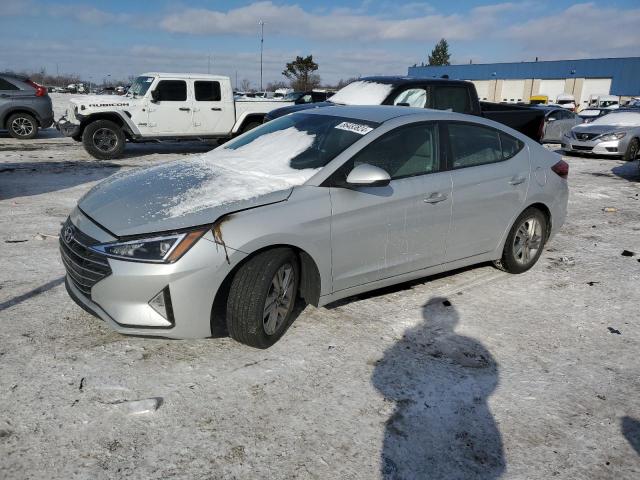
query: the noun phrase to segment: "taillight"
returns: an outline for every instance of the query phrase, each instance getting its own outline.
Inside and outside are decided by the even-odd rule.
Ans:
[[[35,91],[35,96],[44,96],[48,93],[46,87],[40,85],[30,80],[26,80],[26,82],[30,85],[35,88],[36,92]]]
[[[561,160],[551,167],[551,170],[555,173],[562,178],[566,179],[568,178],[569,168],[569,164],[563,160]]]

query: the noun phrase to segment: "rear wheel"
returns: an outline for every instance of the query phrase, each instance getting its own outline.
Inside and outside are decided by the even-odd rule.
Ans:
[[[638,155],[640,148],[640,144],[639,139],[635,138],[631,140],[623,157],[624,161],[632,161],[636,159]]]
[[[7,122],[7,126],[10,135],[14,138],[23,140],[36,138],[38,130],[38,125],[36,120],[32,115],[25,113],[17,113],[10,116]]]
[[[521,214],[515,222],[506,240],[501,259],[494,262],[495,267],[508,272],[516,274],[525,272],[533,266],[538,260],[542,252],[547,236],[547,222],[543,213],[539,210],[535,208],[528,208]]]
[[[297,257],[294,252],[286,248],[277,248],[260,253],[246,262],[236,273],[231,283],[227,302],[226,317],[227,325],[230,336],[240,342],[250,346],[263,349],[271,346],[284,334],[293,320],[299,282],[299,269]]]
[[[95,158],[102,160],[107,160],[115,158],[121,155],[124,150],[126,142],[125,136],[121,128],[114,122],[107,120],[96,120],[85,127],[82,136],[82,141],[85,148],[88,153]]]
[[[243,126],[241,133],[244,133],[253,129],[261,125],[261,123],[257,121],[252,121]]]

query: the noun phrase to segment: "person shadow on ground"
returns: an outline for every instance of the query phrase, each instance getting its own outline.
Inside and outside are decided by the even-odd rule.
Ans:
[[[506,469],[501,434],[486,402],[499,382],[498,365],[486,348],[478,340],[455,333],[454,329],[459,320],[457,310],[444,298],[434,298],[423,306],[423,323],[406,331],[402,338],[387,350],[374,369],[371,382],[387,401],[395,402],[395,410],[386,423],[380,466],[382,478],[386,480],[498,479]]]

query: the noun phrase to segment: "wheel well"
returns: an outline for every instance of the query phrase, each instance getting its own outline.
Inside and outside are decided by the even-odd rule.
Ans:
[[[552,222],[551,213],[549,209],[545,204],[541,203],[534,203],[526,208],[535,208],[541,211],[545,217],[547,226],[547,240],[550,235],[552,226]]]
[[[243,120],[243,121],[238,130],[238,132],[242,132],[245,126],[249,124],[250,123],[257,122],[262,123],[264,119],[265,114],[251,114],[246,116]]]
[[[288,248],[294,251],[298,257],[300,268],[301,276],[298,295],[308,303],[315,306],[318,306],[321,289],[321,279],[318,267],[312,257],[305,251],[296,246],[285,244],[278,244],[262,248],[253,252],[236,265],[227,275],[216,293],[213,304],[211,316],[211,326],[212,336],[226,336],[226,304],[232,279],[240,267],[256,255],[265,251],[277,248]]]
[[[114,113],[106,113],[99,113],[93,114],[86,118],[81,121],[80,128],[78,135],[82,135],[86,126],[95,121],[100,120],[108,120],[113,122],[120,126],[125,134],[126,138],[131,138],[131,133],[128,127],[125,123],[120,116]]]
[[[2,122],[3,128],[8,128],[8,121],[11,116],[18,113],[24,113],[34,117],[39,127],[41,124],[37,114],[34,112],[24,108],[16,108],[16,109],[6,112],[4,118]]]

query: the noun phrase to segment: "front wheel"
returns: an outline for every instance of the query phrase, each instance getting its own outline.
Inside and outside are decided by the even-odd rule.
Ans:
[[[85,148],[88,153],[95,158],[102,160],[107,160],[115,158],[121,155],[124,150],[126,142],[125,136],[121,128],[114,122],[107,120],[97,120],[87,125],[82,134],[82,141]]]
[[[270,347],[284,334],[293,320],[298,289],[300,272],[297,258],[294,252],[286,248],[278,248],[262,252],[250,259],[236,272],[231,284],[227,301],[226,318],[229,334],[235,340],[250,346],[263,349]]]
[[[539,210],[535,208],[528,208],[521,214],[515,222],[506,240],[501,259],[494,262],[495,267],[508,272],[516,274],[525,272],[533,266],[538,260],[541,254],[547,238],[547,222],[543,213]]]
[[[639,139],[635,138],[631,140],[623,157],[624,161],[632,161],[636,159],[638,155],[640,148],[640,144]]]
[[[38,125],[36,120],[32,115],[25,113],[17,113],[10,116],[7,122],[7,126],[10,135],[14,138],[22,140],[31,139],[36,137],[38,130]]]

